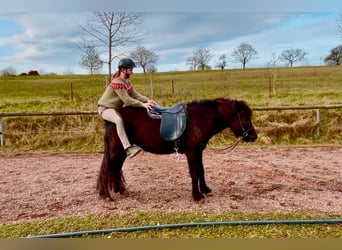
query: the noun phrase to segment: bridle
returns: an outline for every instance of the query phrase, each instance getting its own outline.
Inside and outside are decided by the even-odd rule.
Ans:
[[[238,120],[242,130],[242,136],[240,136],[236,139],[237,140],[226,147],[219,149],[215,149],[208,144],[209,148],[215,151],[223,151],[227,150],[231,151],[245,138],[249,136],[248,131],[252,130],[252,127],[250,127],[247,129],[245,129],[241,120],[241,117],[239,111],[237,111]]]
[[[242,123],[239,111],[237,111],[237,114],[238,118],[242,131],[242,138],[245,138],[249,136],[248,131],[252,129],[252,127],[250,127],[246,130]]]

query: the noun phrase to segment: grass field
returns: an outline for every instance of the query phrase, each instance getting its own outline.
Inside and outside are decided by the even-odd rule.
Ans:
[[[278,106],[301,105],[317,105],[341,103],[342,91],[342,71],[340,67],[306,67],[302,68],[280,68],[276,70],[276,79],[275,83],[276,95],[269,96],[269,79],[272,72],[268,69],[225,70],[197,71],[156,73],[146,79],[143,74],[134,74],[132,79],[137,90],[146,95],[151,96],[151,81],[153,86],[153,98],[161,104],[166,106],[181,101],[188,101],[196,99],[216,98],[222,96],[237,99],[244,99],[252,106]],[[85,75],[63,76],[32,76],[0,77],[0,97],[1,103],[0,108],[1,112],[10,111],[38,111],[83,110],[95,110],[97,101],[105,88],[105,75],[89,76]]]
[[[342,104],[342,67],[301,67],[299,68],[258,69],[236,70],[156,73],[146,78],[141,74],[135,74],[132,79],[137,90],[143,94],[150,96],[162,105],[169,106],[181,101],[226,97],[246,100],[251,107],[270,106],[294,106]],[[97,101],[105,87],[105,75],[90,76],[80,75],[71,76],[32,76],[0,77],[0,113],[9,112],[84,111],[96,111]],[[103,149],[103,122],[97,115],[82,116],[2,117],[5,145],[0,148],[0,152],[73,151],[95,152]],[[186,213],[173,214],[145,213],[136,212],[117,217],[107,216],[90,216],[83,218],[64,218],[38,222],[31,222],[16,224],[0,225],[0,237],[22,237],[31,234],[43,234],[67,231],[84,230],[114,227],[133,226],[157,223],[161,224],[194,221],[218,221],[222,220],[304,218],[316,219],[320,217],[303,214],[272,214],[266,215],[244,214],[208,214]],[[298,111],[263,111],[255,112],[253,121],[259,135],[257,144],[266,145],[289,144],[329,144],[342,145],[342,109],[321,110],[320,136],[316,135],[317,127],[315,123],[316,115],[314,110]],[[342,225],[328,225],[324,225],[250,227],[242,226],[232,228],[218,227],[149,231],[130,234],[124,233],[101,236],[99,237],[140,237],[144,238],[193,237],[230,237],[249,238],[253,237],[282,238],[300,237],[307,238],[342,237]],[[232,141],[232,135],[226,132],[217,135],[211,142],[219,146]],[[276,75],[275,87],[276,93],[270,92],[269,81]],[[326,215],[327,218],[335,215]]]
[[[121,238],[338,238],[342,237],[342,229],[340,224],[325,224],[271,225],[245,225],[225,226],[213,225],[193,227],[188,227],[172,229],[164,229],[144,230],[142,226],[154,226],[172,224],[214,222],[270,220],[314,220],[318,217],[307,214],[246,214],[240,213],[218,214],[213,214],[201,212],[186,212],[172,213],[150,212],[129,212],[121,215],[91,215],[84,217],[71,217],[52,219],[48,220],[6,225],[0,226],[0,237],[24,237],[59,233],[64,232],[73,232],[97,230],[101,229],[128,228],[138,227],[140,230],[129,232],[118,232],[106,234],[80,235],[79,237]],[[329,215],[325,218],[334,218],[333,215]]]
[[[337,104],[342,104],[342,72],[341,67],[301,67],[295,68],[232,70],[223,70],[156,73],[145,78],[143,74],[135,74],[132,79],[137,90],[145,95],[150,96],[162,105],[169,106],[181,101],[188,101],[202,99],[209,99],[223,96],[235,99],[242,99],[248,102],[251,107],[320,105]],[[0,77],[0,112],[43,112],[66,111],[97,111],[97,102],[105,87],[105,75],[90,76],[82,75],[72,75],[70,76],[32,76]],[[96,115],[91,116],[58,116],[30,117],[13,117],[3,118],[3,125],[5,145],[0,151],[88,151],[93,152],[102,150],[102,137],[103,125],[102,120]],[[320,136],[317,136],[316,110],[297,111],[255,111],[253,120],[259,135],[259,139],[256,144],[268,145],[275,144],[340,144],[342,140],[342,113],[341,109],[321,110]],[[226,132],[219,134],[213,138],[211,143],[219,146],[232,140],[232,136]],[[276,74],[275,88],[276,94],[269,90],[269,80],[274,78]]]

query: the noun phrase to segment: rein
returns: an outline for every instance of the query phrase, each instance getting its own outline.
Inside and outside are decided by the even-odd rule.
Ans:
[[[219,148],[213,148],[209,143],[207,144],[210,149],[217,152],[228,150],[229,153],[231,151],[241,142],[242,138],[243,137],[240,137],[236,139],[236,141],[228,145],[227,147],[221,148],[217,149]]]
[[[218,152],[219,152],[223,151],[228,150],[228,152],[230,152],[242,141],[242,137],[238,137],[235,142],[232,143],[226,147],[222,148],[213,148],[208,142],[207,144],[208,148],[213,151]],[[176,147],[174,148],[175,152],[174,157],[175,162],[182,162],[181,157],[178,151],[178,147]]]

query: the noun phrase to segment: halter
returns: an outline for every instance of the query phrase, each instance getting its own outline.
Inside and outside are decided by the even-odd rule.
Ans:
[[[240,117],[240,113],[238,111],[237,113],[238,119],[243,133],[242,134],[242,138],[246,138],[249,134],[248,135],[248,131],[252,129],[251,127],[246,130],[243,125]]]

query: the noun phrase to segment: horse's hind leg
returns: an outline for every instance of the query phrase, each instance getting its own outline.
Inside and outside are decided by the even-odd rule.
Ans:
[[[97,183],[97,187],[96,188],[99,193],[99,196],[104,199],[110,197],[109,194],[107,187],[106,172],[107,172],[106,169],[107,168],[104,162],[105,160],[105,156],[104,156],[101,164],[100,171],[98,175]]]
[[[108,156],[104,155],[98,177],[97,185],[97,189],[101,198],[112,198],[112,194],[115,193],[119,193],[121,194],[125,192],[126,188],[125,189],[125,184],[124,177],[122,171],[122,167],[124,160],[120,159],[114,159],[116,160],[108,159]]]
[[[108,183],[107,187],[111,192],[123,194],[126,190],[125,186],[125,182],[122,170],[123,162],[124,164],[125,157],[120,156],[116,155],[117,156],[113,159],[109,159],[108,164],[110,171],[110,179]]]

